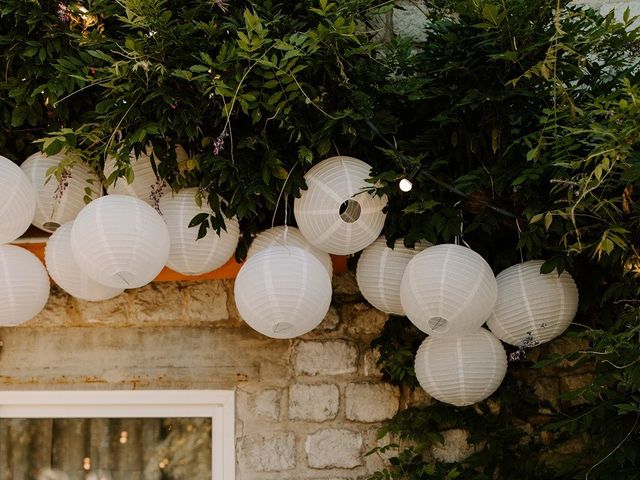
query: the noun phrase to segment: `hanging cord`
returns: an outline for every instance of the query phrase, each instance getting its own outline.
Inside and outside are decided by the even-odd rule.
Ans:
[[[275,228],[275,222],[278,209],[280,202],[282,198],[285,193],[285,188],[288,181],[291,175],[299,163],[299,161],[293,165],[288,174],[279,193],[278,197],[272,218],[271,228]],[[287,208],[285,203],[285,225],[287,220]]]
[[[459,220],[460,221],[459,226],[459,235],[456,235],[454,241],[456,245],[464,244],[467,248],[471,248],[468,243],[464,239],[464,219],[462,211],[459,207],[463,201],[460,200],[454,204],[454,208],[456,209]]]
[[[520,245],[521,238],[522,234],[522,232],[520,227],[518,218],[516,218],[515,221],[517,229],[518,237],[518,246],[520,257],[521,263],[524,263],[523,249]]]
[[[469,197],[466,193],[439,179],[430,173],[425,171],[423,174],[434,183],[447,190],[463,198],[468,199]],[[370,120],[366,119],[364,121],[373,133],[377,136],[389,147],[395,150],[403,161],[409,161],[407,157],[398,151],[396,147],[384,137],[375,125]],[[487,208],[510,218],[516,218],[515,214],[502,208],[487,203]]]

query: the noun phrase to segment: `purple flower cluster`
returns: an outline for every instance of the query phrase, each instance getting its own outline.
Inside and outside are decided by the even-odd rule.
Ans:
[[[536,346],[540,343],[534,340],[531,332],[527,332],[527,335],[522,341],[518,343],[516,351],[510,353],[508,357],[508,361],[511,362],[522,361],[526,359],[526,350]],[[543,324],[541,328],[543,328],[547,325]]]
[[[219,155],[220,153],[224,148],[224,143],[225,139],[228,135],[225,129],[214,141],[213,144],[213,154],[215,155]]]
[[[53,197],[55,204],[59,204],[66,190],[69,185],[72,175],[70,170],[66,169],[62,172],[58,185],[55,190]]]
[[[162,179],[158,178],[155,184],[151,185],[151,188],[149,197],[151,200],[153,208],[161,215],[161,212],[159,206],[159,202],[162,196],[164,190],[167,184]]]
[[[61,22],[65,22],[65,23],[70,21],[69,10],[67,6],[67,5],[62,2],[58,2],[57,14],[58,18]]]

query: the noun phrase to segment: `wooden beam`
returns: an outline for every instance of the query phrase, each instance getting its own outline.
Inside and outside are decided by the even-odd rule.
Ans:
[[[240,269],[241,265],[232,258],[225,265],[214,271],[202,275],[192,276],[183,275],[166,267],[161,272],[154,280],[156,282],[179,281],[196,281],[216,279],[235,279]],[[16,245],[24,248],[33,253],[44,263],[44,251],[46,243],[38,239],[31,242],[27,239],[23,239]],[[347,257],[332,255],[333,269],[334,273],[343,273],[347,271]]]

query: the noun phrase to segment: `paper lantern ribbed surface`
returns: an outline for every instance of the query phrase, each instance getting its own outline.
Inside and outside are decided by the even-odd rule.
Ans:
[[[294,203],[294,214],[301,232],[308,241],[321,250],[329,253],[343,255],[355,253],[372,243],[379,235],[384,225],[386,215],[382,211],[388,202],[386,197],[373,196],[363,189],[373,186],[366,181],[370,176],[371,167],[367,163],[350,157],[340,156],[327,159],[312,167],[304,176],[308,187]]]
[[[21,168],[7,158],[0,156],[0,244],[11,242],[19,237],[27,230],[33,219],[36,206],[36,195],[35,190]]]
[[[506,353],[500,342],[486,329],[482,328],[473,333],[459,337],[427,337],[418,350],[415,361],[415,373],[420,384],[427,393],[439,401],[459,406],[466,406],[486,399],[499,387],[506,373],[507,367]]]
[[[487,321],[487,325],[496,336],[508,344],[522,346],[531,346],[549,341],[563,333],[571,323],[577,311],[579,297],[576,285],[570,274],[565,271],[559,276],[556,271],[546,274],[540,274],[540,268],[544,262],[540,260],[534,260],[512,266],[503,271],[497,276],[498,298],[492,315]]]
[[[184,275],[197,275],[212,271],[224,265],[234,253],[238,243],[240,233],[238,220],[225,218],[226,231],[221,229],[219,236],[214,229],[209,229],[205,237],[198,239],[198,226],[189,228],[189,224],[195,216],[202,213],[213,214],[212,210],[207,203],[207,197],[202,197],[202,206],[197,206],[196,199],[197,188],[186,188],[177,193],[169,192],[161,198],[159,204],[160,210],[169,230],[171,246],[169,257],[167,263],[168,267]]]
[[[250,258],[257,253],[269,247],[276,246],[292,246],[300,248],[309,252],[315,256],[323,265],[331,278],[333,271],[333,267],[331,258],[329,254],[320,250],[309,243],[298,229],[294,227],[286,227],[286,236],[285,233],[285,226],[277,226],[259,233],[252,242],[247,254],[247,258]]]
[[[101,196],[101,186],[99,178],[85,165],[77,161],[68,171],[69,176],[62,179],[62,184],[53,176],[47,178],[47,172],[51,167],[55,167],[65,159],[65,154],[60,154],[49,156],[37,152],[26,159],[21,166],[22,169],[30,180],[36,191],[37,199],[37,206],[32,223],[40,229],[49,232],[53,232],[61,225],[73,220],[86,204],[83,197],[88,196],[92,199]],[[90,194],[85,193],[85,188],[89,188]]]
[[[96,282],[83,272],[75,260],[71,249],[71,233],[73,222],[68,222],[57,229],[47,240],[45,250],[45,263],[51,277],[58,286],[71,295],[82,300],[95,301],[107,300],[121,294],[124,290],[109,287]]]
[[[132,183],[128,183],[126,178],[121,177],[117,179],[107,187],[107,193],[111,195],[126,195],[135,197],[144,201],[155,208],[157,203],[164,193],[170,191],[170,188],[160,179],[156,175],[151,164],[151,158],[148,154],[143,152],[137,157],[133,151],[130,153],[129,160],[133,174],[133,178]],[[105,178],[108,178],[116,170],[116,157],[108,156],[105,162],[104,171]],[[152,155],[157,167],[159,161]]]
[[[457,336],[473,332],[483,324],[492,312],[497,296],[497,284],[491,268],[479,254],[468,248],[458,245],[444,244],[431,247],[416,255],[407,265],[401,284],[401,302],[407,316],[419,329],[431,335],[446,335]]]
[[[151,207],[143,201],[133,197],[118,195],[108,195],[93,201],[82,210],[74,222],[71,233],[71,244],[74,257],[81,269],[90,277],[97,282],[113,288],[138,288],[150,282],[160,273],[168,258],[170,245],[168,228],[161,216]]]
[[[20,247],[12,245],[0,245],[0,325],[4,326],[17,325],[25,322],[36,316],[46,305],[49,295],[49,278],[43,265],[35,255]]]
[[[241,316],[247,324],[260,333],[273,338],[292,338],[308,332],[321,323],[329,309],[332,292],[331,282],[322,263],[312,254],[298,247],[273,246],[255,254],[244,263],[236,279],[234,288],[236,305]]]
[[[367,301],[376,308],[384,312],[397,315],[405,315],[400,299],[400,286],[405,269],[410,260],[417,254],[429,246],[427,242],[416,243],[415,248],[411,249],[404,246],[403,239],[396,240],[393,249],[389,248],[384,237],[380,237],[363,251],[358,261],[357,268],[357,282],[360,290]]]

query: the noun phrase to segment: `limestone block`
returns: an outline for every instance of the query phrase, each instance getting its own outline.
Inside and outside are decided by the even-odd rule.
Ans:
[[[307,437],[305,447],[308,463],[311,468],[323,469],[334,468],[353,468],[362,465],[362,450],[363,440],[361,434],[347,429],[323,429],[315,432]]]
[[[425,30],[426,18],[425,14],[426,6],[424,2],[420,0],[401,0],[397,5],[393,12],[393,25],[394,33],[399,36],[411,38],[415,42],[420,42],[426,40]]]
[[[134,324],[151,323],[179,323],[184,321],[184,296],[180,288],[175,283],[167,283],[155,282],[129,292],[130,300],[130,323]]]
[[[311,385],[309,384],[292,384],[289,390],[289,418],[292,420],[304,420],[318,422],[334,419],[338,413],[339,405],[339,391],[336,385],[332,384]]]
[[[224,282],[220,280],[212,280],[214,281],[194,282],[189,284],[185,290],[187,297],[187,316],[190,320],[202,322],[214,322],[227,319],[230,317],[227,305],[228,297]]]
[[[71,325],[78,322],[78,317],[74,309],[73,299],[61,289],[52,283],[51,286],[49,298],[43,310],[35,317],[27,322],[17,326],[19,328],[24,328],[35,327],[35,328],[56,326]]]
[[[377,365],[380,355],[379,349],[375,348],[376,349],[369,349],[365,350],[362,356],[362,371],[363,375],[372,377],[381,378],[382,374],[381,368]]]
[[[246,460],[246,464],[254,471],[259,472],[272,472],[290,470],[295,468],[295,435],[291,432],[275,432],[275,433],[247,435],[242,441],[241,450],[241,456]]]
[[[253,398],[253,410],[255,415],[267,418],[274,420],[278,420],[280,416],[280,408],[282,395],[280,390],[270,389],[256,393]]]
[[[590,385],[594,379],[594,375],[589,373],[576,375],[564,376],[560,378],[560,392],[564,394],[576,391]],[[581,396],[578,396],[567,401],[568,404],[574,406],[585,404],[588,402]]]
[[[355,301],[362,298],[361,294],[358,287],[355,274],[349,271],[347,272],[333,275],[332,279],[333,291],[333,296],[334,300],[340,303]]]
[[[341,307],[340,312],[340,316],[343,320],[349,334],[356,338],[360,338],[369,341],[378,336],[379,336],[388,318],[388,315],[374,308],[363,302],[348,304]]]
[[[557,403],[560,392],[559,389],[559,382],[557,378],[551,377],[541,377],[536,379],[533,386],[535,392],[537,396],[540,400],[549,402],[555,405]]]
[[[310,375],[339,375],[353,373],[357,371],[358,354],[358,348],[352,343],[341,340],[333,340],[329,341],[302,341],[295,346],[294,359],[294,369],[297,374]]]
[[[548,346],[549,353],[563,355],[568,355],[583,350],[588,349],[588,340],[569,336],[562,336],[551,341]],[[577,362],[577,360],[563,360],[556,366],[562,368],[569,368],[574,366]]]
[[[92,302],[75,299],[75,301],[80,318],[87,323],[94,324],[117,325],[127,325],[130,321],[129,293],[125,292],[124,293],[110,300],[98,302]]]
[[[468,443],[469,432],[463,429],[453,429],[441,432],[444,438],[443,445],[434,445],[432,448],[432,453],[435,459],[447,463],[459,462],[465,459],[476,451],[476,447]]]
[[[399,393],[398,388],[392,385],[384,383],[349,383],[345,389],[346,416],[348,420],[360,422],[378,422],[392,418],[397,413],[399,406]]]
[[[340,317],[337,310],[335,306],[331,306],[322,322],[315,330],[324,331],[331,331],[336,329],[340,321]]]

